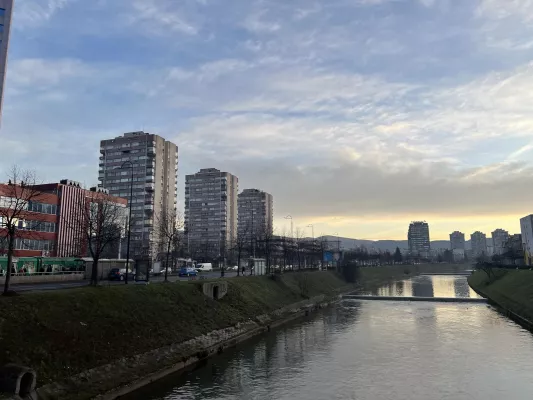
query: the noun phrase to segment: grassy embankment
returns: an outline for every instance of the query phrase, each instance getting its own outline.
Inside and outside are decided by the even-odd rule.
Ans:
[[[504,308],[513,312],[530,321],[533,321],[533,271],[522,270],[494,269],[495,278],[489,281],[488,276],[484,271],[476,271],[467,279],[472,288]]]
[[[68,377],[88,369],[111,362],[116,359],[142,353],[174,343],[179,343],[214,330],[225,328],[313,296],[322,294],[333,295],[347,289],[347,283],[332,272],[287,273],[278,281],[263,277],[245,277],[228,279],[228,294],[219,301],[210,300],[201,293],[201,281],[141,286],[119,286],[75,289],[50,292],[38,292],[14,297],[0,298],[0,305],[3,311],[0,316],[0,365],[13,362],[34,368],[38,373],[38,386]]]

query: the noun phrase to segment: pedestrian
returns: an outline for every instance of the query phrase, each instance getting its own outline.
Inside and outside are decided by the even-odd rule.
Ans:
[[[242,274],[244,277],[245,273],[245,266],[243,266],[242,269]]]

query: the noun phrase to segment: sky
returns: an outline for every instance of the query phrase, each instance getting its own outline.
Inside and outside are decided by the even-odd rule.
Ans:
[[[182,208],[185,176],[202,168],[216,168],[238,175],[240,189],[257,188],[273,194],[277,233],[290,229],[287,214],[293,217],[294,228],[316,235],[337,235],[362,239],[405,239],[410,220],[427,220],[432,239],[446,239],[453,230],[490,232],[498,227],[519,233],[519,217],[533,213],[533,40],[533,0],[150,0],[16,0],[12,29],[0,141],[2,150],[0,169],[6,177],[11,165],[36,170],[41,181],[56,182],[67,177],[90,185],[97,184],[99,141],[137,130],[158,134],[179,145],[179,194]]]

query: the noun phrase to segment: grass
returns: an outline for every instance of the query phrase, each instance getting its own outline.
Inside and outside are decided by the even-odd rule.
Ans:
[[[533,322],[533,271],[527,270],[494,269],[496,279],[490,282],[486,273],[482,271],[476,271],[469,277],[468,281],[471,287],[500,305]]]
[[[228,294],[219,301],[210,300],[201,293],[201,281],[164,284],[77,288],[78,289],[34,293],[8,298],[0,298],[0,305],[3,311],[0,317],[0,364],[12,362],[31,367],[37,371],[40,386],[110,362],[120,357],[131,356],[174,343],[181,342],[217,329],[228,327],[309,297],[321,294],[333,294],[346,287],[346,282],[331,272],[286,273],[279,282],[265,277],[244,277],[228,279]],[[303,297],[302,286],[306,293]]]

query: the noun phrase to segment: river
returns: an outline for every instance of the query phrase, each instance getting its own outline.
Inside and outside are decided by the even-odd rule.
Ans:
[[[193,370],[165,378],[125,397],[130,400],[249,399],[299,400],[346,399],[369,400],[391,399],[398,400],[491,400],[533,399],[533,335],[485,304],[344,300],[336,306],[322,311],[305,320],[300,320],[242,344],[237,348],[207,361]],[[383,295],[453,297],[478,297],[469,289],[465,276],[420,276],[381,288],[374,294]]]

